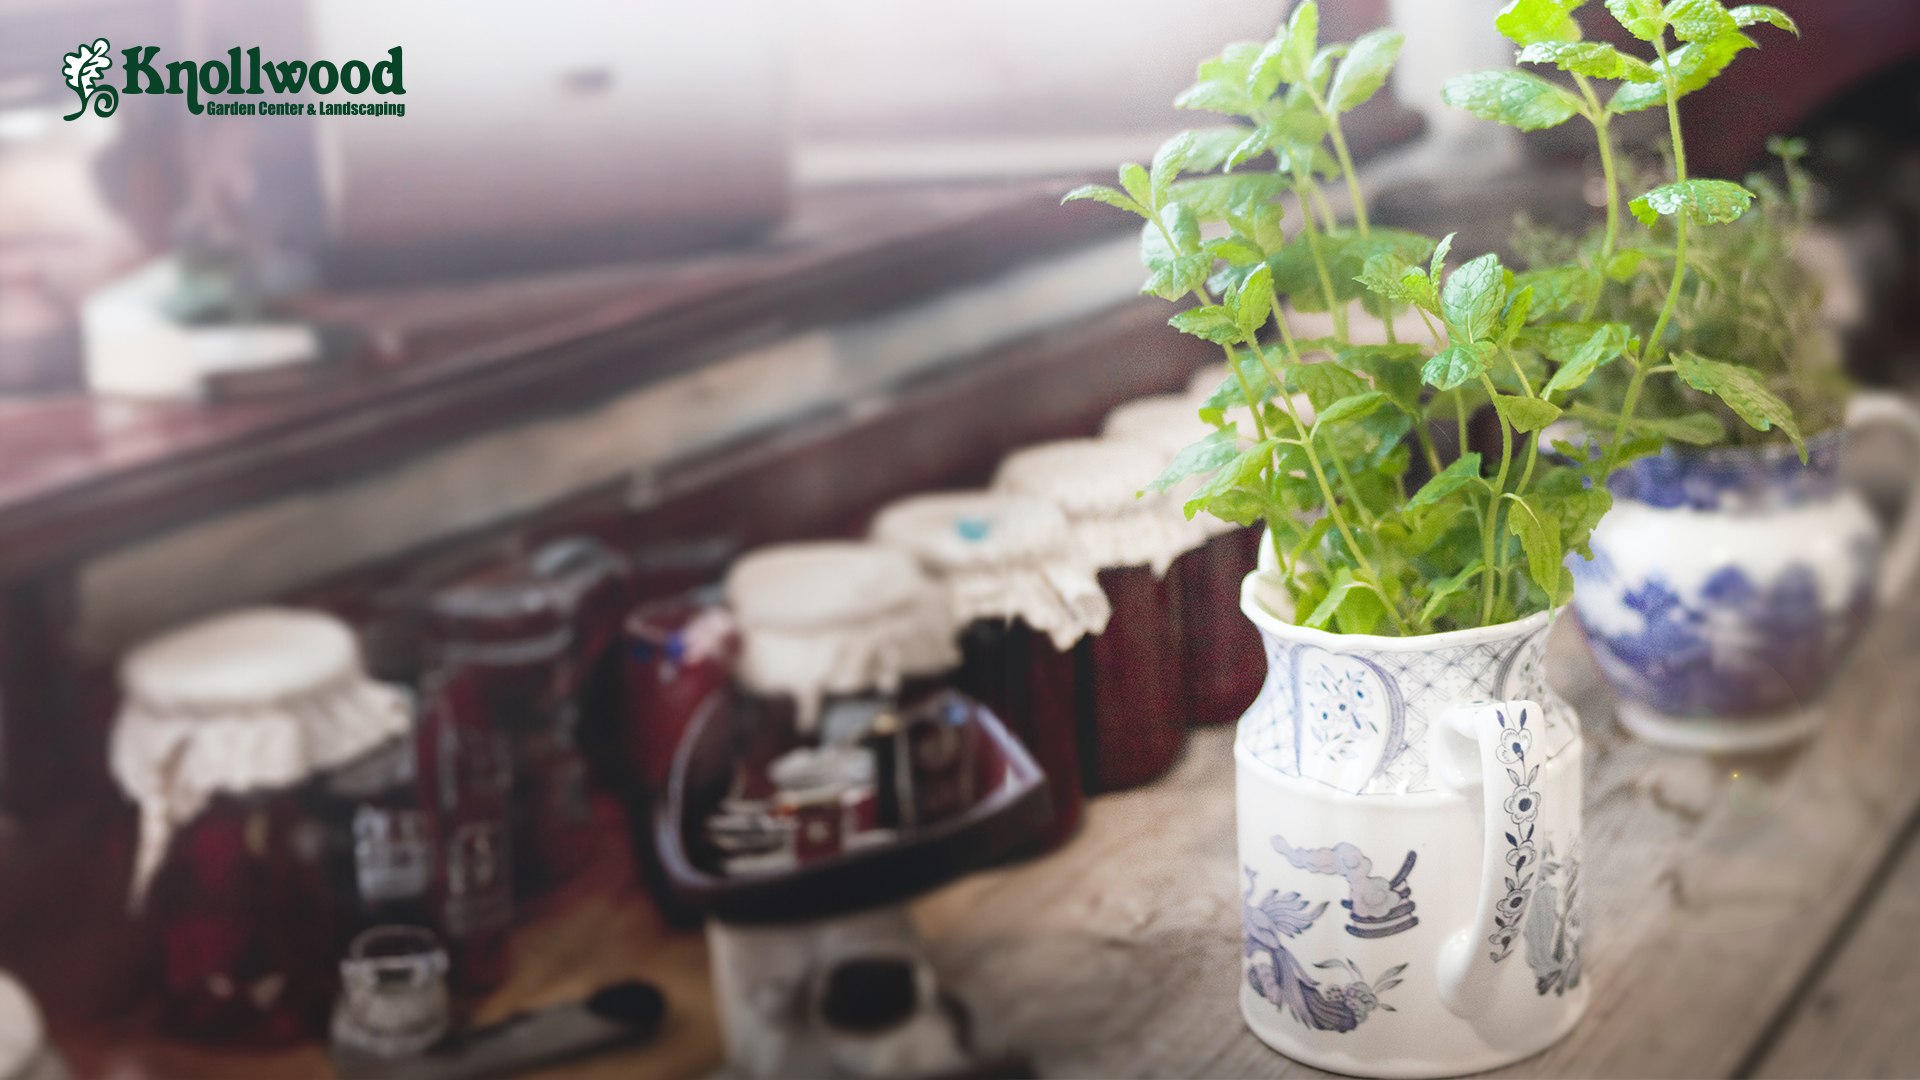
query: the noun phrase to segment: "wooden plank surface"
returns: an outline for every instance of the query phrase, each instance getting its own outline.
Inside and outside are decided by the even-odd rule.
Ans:
[[[1904,848],[1870,896],[1864,896],[1864,914],[1839,945],[1789,1019],[1747,1075],[1762,1077],[1833,1077],[1892,1078],[1920,1076],[1920,1024],[1916,1024],[1915,1006],[1920,1000],[1920,898],[1920,848],[1910,831]]]
[[[1595,991],[1588,1016],[1558,1045],[1505,1071],[1508,1076],[1730,1076],[1791,1005],[1801,977],[1828,946],[1920,801],[1913,717],[1920,690],[1915,608],[1910,602],[1881,620],[1832,689],[1827,729],[1806,748],[1765,755],[1718,757],[1663,752],[1625,737],[1613,723],[1610,700],[1570,623],[1557,628],[1551,645],[1555,683],[1581,713],[1586,738],[1587,966]],[[1176,771],[1155,786],[1094,801],[1082,836],[1050,857],[965,880],[923,901],[916,910],[944,974],[975,1009],[986,1041],[1031,1054],[1044,1075],[1185,1076],[1320,1076],[1272,1052],[1245,1030],[1237,1010],[1240,934],[1233,822],[1231,731],[1198,732]]]

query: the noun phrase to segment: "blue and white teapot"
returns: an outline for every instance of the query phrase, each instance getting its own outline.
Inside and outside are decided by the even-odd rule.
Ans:
[[[1574,608],[1598,665],[1612,686],[1621,724],[1648,741],[1672,747],[1724,752],[1757,750],[1802,740],[1819,728],[1822,692],[1854,646],[1876,608],[1904,592],[1920,558],[1920,474],[1898,533],[1889,543],[1861,495],[1841,481],[1839,464],[1849,433],[1869,425],[1890,425],[1920,443],[1920,413],[1891,394],[1858,394],[1850,404],[1847,427],[1810,439],[1806,464],[1787,446],[1669,450],[1621,469],[1610,481],[1616,504],[1591,534],[1592,561],[1569,557],[1576,584]]]

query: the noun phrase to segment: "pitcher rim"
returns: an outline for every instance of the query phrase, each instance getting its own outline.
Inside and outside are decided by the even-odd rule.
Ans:
[[[1372,651],[1417,652],[1468,646],[1520,637],[1550,626],[1569,605],[1563,605],[1519,619],[1490,626],[1409,636],[1393,636],[1336,633],[1283,621],[1261,605],[1255,595],[1256,581],[1263,575],[1272,575],[1277,584],[1281,577],[1276,569],[1255,569],[1243,578],[1240,596],[1240,610],[1259,630],[1320,647],[1332,652]]]

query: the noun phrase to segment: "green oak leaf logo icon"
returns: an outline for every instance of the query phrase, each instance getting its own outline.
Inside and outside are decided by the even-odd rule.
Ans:
[[[96,115],[104,118],[112,115],[118,105],[118,93],[112,86],[101,83],[101,78],[112,63],[109,40],[100,37],[90,45],[82,43],[75,52],[64,54],[63,76],[66,84],[79,96],[81,103],[77,111],[63,118],[70,122],[86,112],[90,103]]]

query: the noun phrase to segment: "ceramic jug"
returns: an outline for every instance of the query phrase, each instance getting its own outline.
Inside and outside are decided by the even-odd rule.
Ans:
[[[1587,1006],[1579,916],[1581,749],[1578,717],[1545,684],[1546,639],[1554,612],[1491,627],[1403,638],[1334,634],[1293,625],[1282,578],[1268,569],[1245,578],[1240,606],[1262,635],[1268,662],[1267,683],[1238,726],[1236,748],[1237,825],[1244,927],[1240,996],[1242,1015],[1258,1038],[1295,1060],[1333,1072],[1375,1077],[1437,1077],[1492,1069],[1538,1052],[1567,1032]]]
[[[1840,462],[1850,432],[1872,425],[1887,425],[1920,445],[1920,413],[1891,394],[1862,393],[1849,405],[1848,428],[1811,439],[1804,464],[1789,446],[1675,451],[1633,462],[1609,481],[1616,503],[1590,538],[1594,559],[1569,558],[1576,584],[1574,608],[1598,665],[1613,688],[1621,723],[1639,737],[1666,746],[1722,752],[1765,749],[1803,739],[1819,729],[1822,692],[1849,654],[1875,609],[1904,592],[1920,557],[1920,474],[1916,474],[1901,528],[1889,544],[1861,495],[1841,481]]]

